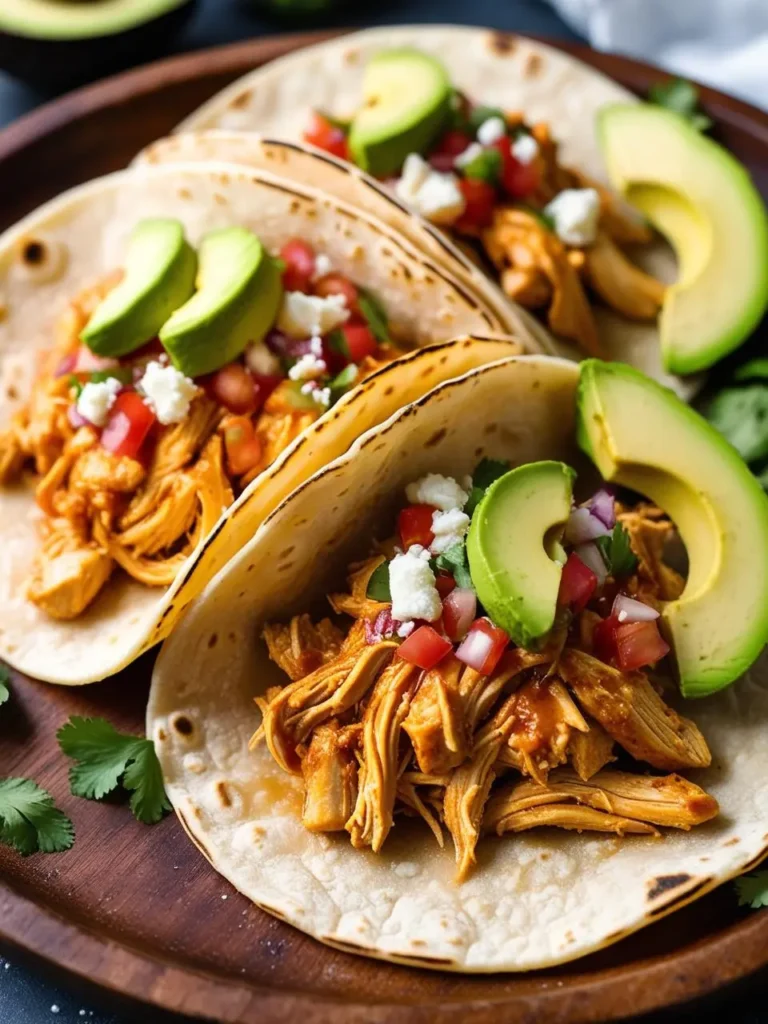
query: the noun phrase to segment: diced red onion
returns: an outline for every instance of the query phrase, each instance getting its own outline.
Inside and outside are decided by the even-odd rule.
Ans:
[[[65,356],[60,362],[55,372],[54,376],[57,378],[71,374],[74,372],[77,361],[77,352],[72,352]]]
[[[659,618],[659,612],[651,606],[622,594],[617,594],[612,607],[612,613],[623,623],[647,621],[652,621]]]
[[[481,671],[494,645],[493,639],[481,630],[471,630],[462,642],[456,652],[457,659],[477,671]]]
[[[77,410],[77,405],[73,403],[68,407],[68,418],[71,425],[77,429],[84,426],[90,426],[94,425]]]
[[[81,345],[77,352],[74,372],[79,373],[88,373],[109,370],[118,368],[120,364],[118,360],[114,358],[103,357],[94,353],[84,345]]]
[[[615,526],[616,520],[614,495],[607,488],[603,487],[598,490],[593,496],[588,503],[588,507],[593,516],[597,517],[604,526],[610,530]]]
[[[384,638],[391,637],[395,633],[401,624],[398,620],[394,620],[391,614],[391,610],[387,608],[378,613],[374,621],[365,620],[364,626],[365,630],[366,643],[370,645],[381,642]]]
[[[430,156],[428,159],[429,164],[436,170],[443,173],[452,171],[454,167],[455,156],[447,153],[437,153]]]
[[[576,554],[587,567],[597,576],[598,586],[602,586],[608,574],[606,564],[600,551],[594,543],[587,543],[579,545],[574,549]]]
[[[588,543],[598,537],[607,535],[610,531],[605,525],[589,508],[579,507],[571,511],[565,529],[565,540],[576,545]]]
[[[450,639],[454,641],[463,640],[476,617],[477,609],[477,598],[475,592],[468,588],[455,588],[446,597],[443,602],[443,619],[446,624],[446,612],[450,619],[452,628],[448,634]]]

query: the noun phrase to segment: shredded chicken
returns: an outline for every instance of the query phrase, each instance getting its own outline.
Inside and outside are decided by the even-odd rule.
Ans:
[[[686,768],[707,767],[711,761],[711,755],[705,740],[697,726],[664,703],[643,672],[624,673],[581,651],[566,649],[561,655],[558,670],[564,681],[570,686],[580,705],[632,756],[659,769],[675,771]]]
[[[446,772],[462,763],[467,754],[470,737],[465,722],[464,707],[459,686],[462,664],[455,658],[447,658],[436,667],[423,673],[403,726],[412,743],[415,757],[420,771],[427,775]]]
[[[599,232],[594,242],[584,250],[586,279],[597,294],[610,306],[628,318],[636,320],[652,320],[657,317],[663,304],[666,288],[658,279],[646,273],[629,261],[610,237],[605,232]]]
[[[614,759],[613,755],[614,739],[603,728],[600,724],[592,719],[587,719],[588,731],[572,731],[568,748],[568,756],[575,771],[582,780],[587,781]]]
[[[432,801],[433,797],[431,790],[439,787],[431,787],[423,799],[416,782],[412,781],[410,776],[418,773],[405,773],[397,782],[396,796],[405,806],[422,818],[434,836],[441,849],[444,845],[444,836],[440,822],[440,814],[436,809]]]
[[[621,835],[628,833],[658,835],[657,830],[651,825],[642,822],[581,805],[552,803],[509,813],[498,819],[494,817],[489,820],[489,827],[493,827],[498,835],[508,832],[518,832],[540,827],[557,827],[579,831],[590,831],[611,832]]]
[[[675,532],[675,527],[660,509],[646,503],[642,503],[630,510],[619,509],[617,519],[629,534],[631,549],[638,559],[637,575],[630,581],[629,588],[630,593],[653,604],[662,601],[675,600],[681,595],[685,585],[683,578],[664,561],[664,548]]]
[[[515,648],[504,653],[494,672],[489,676],[484,676],[470,667],[464,667],[460,683],[460,693],[464,706],[468,732],[473,734],[478,725],[483,722],[505,688],[510,682],[527,669],[548,664],[552,661],[552,656],[547,652],[532,653],[520,648]]]
[[[324,410],[318,403],[314,408],[300,408],[293,404],[288,389],[281,385],[268,398],[257,421],[255,434],[262,444],[262,460],[253,466],[241,480],[241,484],[245,486],[262,472],[301,434],[323,414]]]
[[[71,620],[80,615],[108,580],[115,563],[105,551],[81,535],[71,520],[55,519],[46,524],[46,534],[34,562],[27,587],[27,598],[56,620]]]
[[[278,624],[268,625],[264,627],[263,635],[268,648],[270,658],[295,682],[339,655],[344,639],[343,632],[327,618],[314,625],[308,613],[293,617],[287,626]]]
[[[351,564],[348,579],[349,594],[329,594],[329,602],[334,611],[338,614],[346,614],[358,620],[365,619],[374,620],[379,613],[389,608],[389,604],[385,602],[378,602],[367,597],[367,590],[371,577],[377,568],[385,562],[385,555],[377,555],[361,562]]]
[[[335,718],[314,730],[302,766],[305,789],[302,823],[310,830],[323,832],[343,830],[356,802],[357,790],[357,763],[354,750],[357,727],[343,728]]]

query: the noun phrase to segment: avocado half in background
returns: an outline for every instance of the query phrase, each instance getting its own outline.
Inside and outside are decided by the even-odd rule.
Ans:
[[[170,40],[192,13],[197,0],[0,0],[0,68],[17,77],[36,85],[60,88],[80,84],[126,67],[144,63],[162,53]]]

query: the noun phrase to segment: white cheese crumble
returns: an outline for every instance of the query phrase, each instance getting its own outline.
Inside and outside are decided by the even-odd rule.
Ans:
[[[84,385],[77,400],[76,407],[78,413],[95,426],[102,427],[106,424],[109,412],[122,386],[121,382],[114,378],[109,378],[100,382],[89,382]]]
[[[413,631],[415,627],[415,623],[412,621],[408,621],[401,623],[396,632],[398,636],[404,639],[408,637]]]
[[[511,147],[512,154],[519,163],[526,165],[532,162],[539,153],[539,146],[535,138],[529,134],[520,134],[514,141]]]
[[[592,188],[583,189],[567,189],[560,192],[545,208],[545,213],[553,219],[556,233],[560,239],[568,245],[577,246],[589,245],[595,240],[600,212],[600,200],[598,192]]]
[[[292,338],[300,339],[323,335],[346,322],[350,314],[346,306],[346,297],[342,294],[335,294],[325,297],[307,295],[301,292],[286,292],[278,315],[277,328]]]
[[[432,521],[432,531],[434,535],[434,539],[430,546],[430,553],[435,554],[441,554],[456,544],[462,543],[470,525],[470,517],[458,508],[454,508],[446,512],[434,511]]]
[[[323,277],[332,272],[332,265],[329,258],[326,254],[320,253],[315,256],[315,265],[314,278],[317,279]]]
[[[182,421],[188,415],[190,404],[199,391],[194,382],[172,366],[164,366],[155,360],[147,365],[139,386],[144,398],[144,402],[155,414],[161,424],[166,425]]]
[[[431,622],[439,618],[442,612],[442,602],[435,585],[435,576],[429,564],[430,553],[420,545],[413,545],[403,554],[396,555],[389,565],[389,578],[392,601],[392,617],[402,622],[419,619]]]
[[[478,129],[476,135],[477,139],[482,145],[489,146],[505,136],[507,129],[505,121],[500,116],[494,116],[484,121]]]
[[[311,352],[301,356],[293,366],[289,369],[288,374],[289,378],[293,380],[313,380],[324,375],[327,370],[327,365],[323,359]]]
[[[455,157],[454,164],[456,167],[463,168],[484,152],[483,146],[476,142],[471,142],[462,153]]]
[[[454,509],[462,509],[468,500],[468,493],[462,489],[455,479],[437,474],[429,474],[424,477],[406,486],[406,494],[408,501],[413,504],[428,504],[444,512],[448,512]]]
[[[317,388],[312,391],[312,397],[315,402],[322,407],[327,408],[329,407],[331,399],[331,390],[328,386],[323,388]]]
[[[245,362],[248,368],[254,373],[267,376],[281,373],[281,366],[279,358],[270,350],[264,342],[260,341],[250,344],[245,351]]]
[[[411,153],[405,160],[402,175],[395,187],[396,196],[414,207],[418,213],[434,223],[441,224],[449,224],[455,221],[464,211],[466,204],[455,174],[435,171],[419,154]]]

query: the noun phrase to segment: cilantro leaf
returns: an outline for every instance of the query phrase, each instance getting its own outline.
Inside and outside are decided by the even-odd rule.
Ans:
[[[507,472],[510,468],[508,463],[504,461],[485,458],[477,466],[472,476],[472,486],[468,500],[464,510],[471,518],[477,506],[482,499],[489,486]]]
[[[734,879],[734,883],[738,896],[738,905],[758,909],[762,907],[768,907],[768,871],[763,870]]]
[[[746,462],[758,461],[768,456],[768,383],[754,383],[738,388],[725,388],[716,395],[707,411],[707,417],[712,424],[733,446]],[[742,371],[748,370],[750,364],[746,364]]]
[[[336,401],[355,384],[359,375],[359,370],[356,364],[350,363],[333,378],[328,383],[328,387],[330,388],[332,401]]]
[[[9,686],[11,681],[11,676],[8,668],[4,664],[0,663],[0,706],[9,700],[10,694],[10,690]]]
[[[596,538],[595,542],[602,555],[609,573],[616,578],[631,575],[637,564],[637,559],[631,549],[629,535],[622,525],[617,522],[611,535]]]
[[[489,119],[499,117],[506,125],[506,117],[501,109],[482,105],[473,108],[468,115],[468,120],[469,126],[475,134],[482,124]]]
[[[465,542],[458,542],[430,561],[434,569],[450,573],[454,578],[458,587],[466,589],[474,589],[470,572]]]
[[[691,123],[692,127],[699,131],[704,132],[712,125],[712,120],[698,109],[699,97],[697,87],[682,78],[675,78],[668,81],[653,85],[648,92],[651,103],[665,108],[678,114]]]
[[[520,209],[534,218],[549,231],[555,231],[555,219],[544,209],[538,209],[528,204],[518,204]]]
[[[152,741],[148,739],[119,733],[106,719],[74,716],[56,733],[62,751],[77,762],[70,770],[70,787],[73,794],[88,799],[99,800],[116,789],[120,783],[127,789],[133,791],[130,805],[136,819],[149,824],[159,821],[165,811],[171,809],[164,791],[161,772]]]
[[[343,332],[337,328],[330,332],[327,338],[327,341],[330,349],[345,358],[350,359],[349,349]]]
[[[70,819],[55,806],[52,796],[32,780],[21,778],[0,778],[0,842],[12,847],[24,856],[37,852],[60,852],[70,848],[74,841],[74,828]]]
[[[461,168],[465,178],[481,180],[495,185],[500,180],[502,169],[502,159],[501,152],[496,149],[484,149]]]
[[[374,571],[369,579],[366,595],[369,599],[382,602],[392,602],[389,579],[389,563],[384,560]]]
[[[389,341],[388,323],[386,314],[382,306],[374,296],[366,292],[360,292],[357,305],[367,322],[376,340],[381,344]]]

